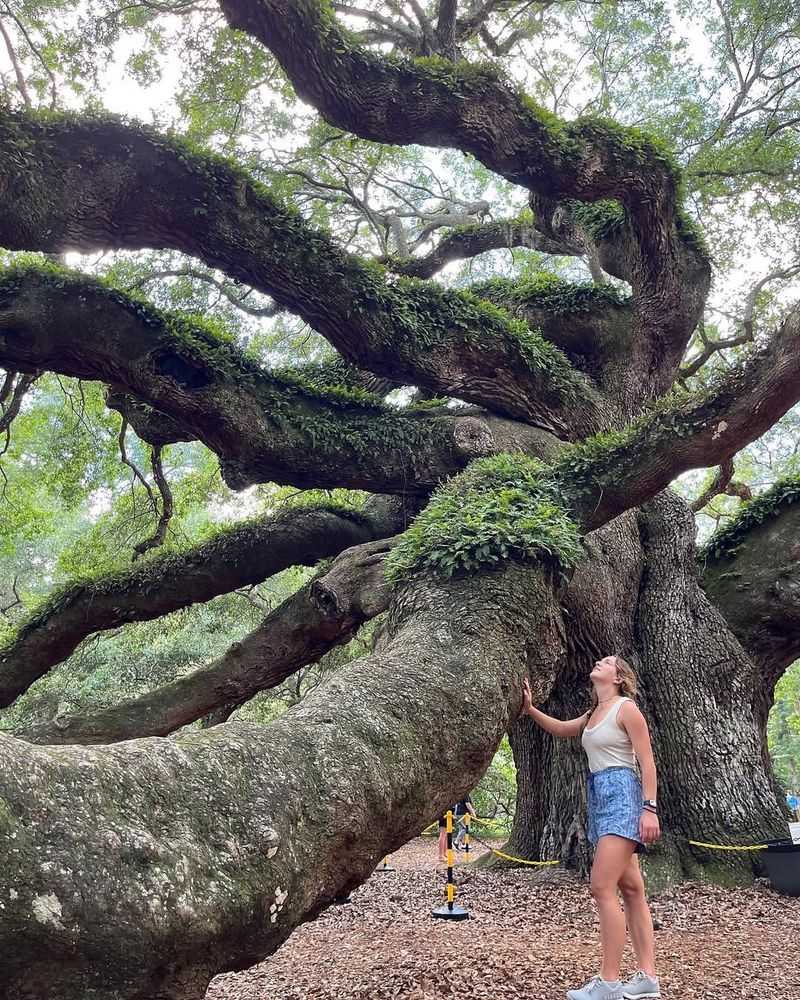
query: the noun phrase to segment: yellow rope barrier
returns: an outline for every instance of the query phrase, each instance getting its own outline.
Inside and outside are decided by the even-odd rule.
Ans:
[[[480,843],[493,854],[505,860],[524,865],[533,866],[551,866],[560,864],[559,860],[541,861],[531,861],[511,856],[494,848],[472,832],[473,839]],[[690,845],[711,850],[715,850],[736,852],[763,851],[769,849],[767,844],[738,846],[715,844],[693,840],[687,840]],[[438,826],[438,821],[431,824],[422,831],[423,834]]]
[[[768,845],[736,846],[712,844],[693,840],[689,840],[688,843],[694,846],[715,850],[730,851],[760,851],[768,849]]]
[[[490,852],[499,857],[506,860],[525,865],[534,866],[549,866],[558,865],[562,862],[558,860],[538,861],[533,861],[517,858],[504,853],[493,848],[483,842],[479,838],[475,837],[478,842],[483,844]]]

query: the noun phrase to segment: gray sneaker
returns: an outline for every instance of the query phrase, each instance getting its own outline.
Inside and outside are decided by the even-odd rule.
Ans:
[[[627,1000],[644,1000],[644,998],[661,998],[658,978],[650,976],[642,971],[638,971],[633,977],[624,984],[622,996]]]
[[[585,986],[579,989],[567,991],[567,1000],[623,1000],[623,987],[621,982],[607,982],[599,976],[594,976]]]

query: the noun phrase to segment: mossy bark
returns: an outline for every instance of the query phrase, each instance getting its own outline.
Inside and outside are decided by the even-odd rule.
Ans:
[[[79,644],[89,635],[135,621],[147,621],[195,603],[201,603],[244,586],[256,584],[292,565],[312,565],[353,545],[394,534],[405,526],[407,514],[401,501],[388,497],[372,499],[363,512],[320,508],[292,509],[269,519],[240,526],[186,552],[155,557],[124,572],[75,584],[52,597],[20,627],[13,640],[0,649],[0,707],[7,707],[36,680],[73,653]]]
[[[800,501],[800,483],[792,495],[759,514],[731,546],[716,554],[711,546],[700,555],[701,583],[708,597],[720,610],[744,648],[761,668],[766,690],[770,698],[775,683],[784,671],[800,654]]]
[[[383,561],[393,540],[382,540],[350,548],[339,555],[330,568],[303,587],[267,615],[261,624],[217,659],[139,697],[87,714],[66,715],[14,731],[14,735],[31,742],[46,744],[107,744],[140,737],[167,735],[212,713],[218,721],[261,691],[276,687],[304,666],[315,662],[336,645],[347,642],[364,622],[385,611],[389,601],[389,586],[383,574]]]

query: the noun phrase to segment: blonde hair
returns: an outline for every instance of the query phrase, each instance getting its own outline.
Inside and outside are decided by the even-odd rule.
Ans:
[[[617,671],[619,691],[620,695],[636,700],[638,692],[638,684],[635,672],[629,663],[624,659],[617,655],[613,655]],[[590,708],[587,716],[597,708],[598,704],[598,699],[596,690],[593,686],[590,702]]]

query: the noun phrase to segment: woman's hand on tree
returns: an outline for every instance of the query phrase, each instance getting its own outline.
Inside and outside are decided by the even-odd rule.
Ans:
[[[523,682],[523,704],[520,713],[520,717],[527,715],[531,715],[532,710],[534,707],[532,700],[532,693],[528,679],[526,678]]]
[[[648,809],[644,809],[641,814],[639,826],[640,839],[646,844],[651,844],[656,842],[661,836],[660,824],[657,814]]]

